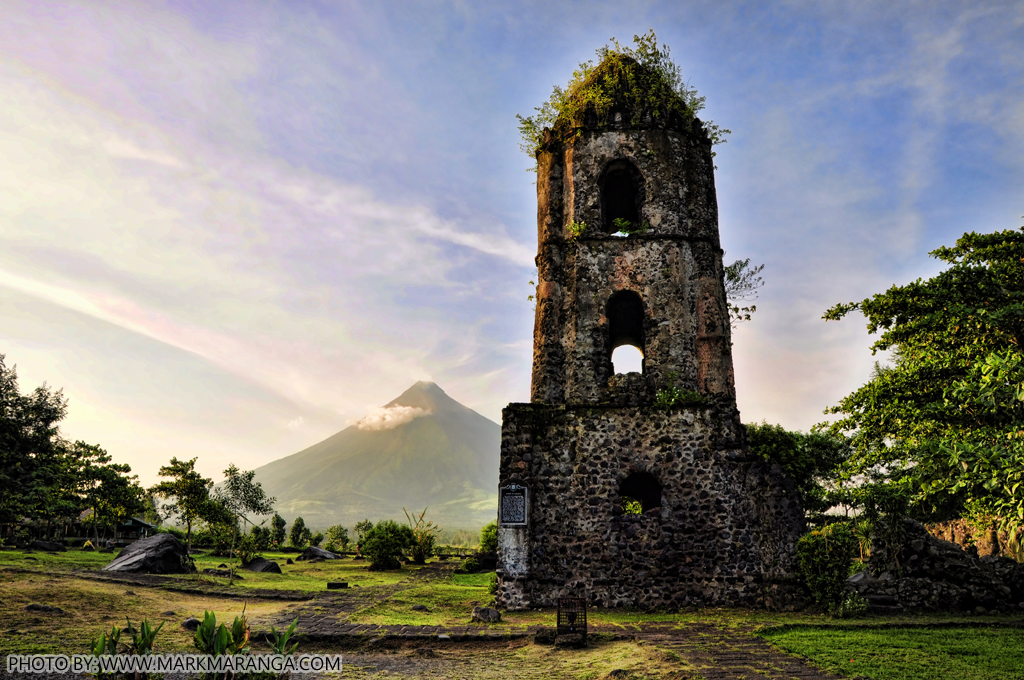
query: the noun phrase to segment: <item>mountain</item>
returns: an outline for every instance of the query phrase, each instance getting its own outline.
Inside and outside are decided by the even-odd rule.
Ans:
[[[445,528],[478,528],[496,517],[500,430],[497,424],[453,400],[433,382],[417,382],[396,399],[351,426],[306,449],[256,469],[255,478],[269,495],[277,498],[275,509],[290,522],[300,515],[308,525],[323,528],[335,524],[350,526],[367,517],[372,521],[389,518],[405,521],[402,509],[419,512],[428,507],[426,518]]]

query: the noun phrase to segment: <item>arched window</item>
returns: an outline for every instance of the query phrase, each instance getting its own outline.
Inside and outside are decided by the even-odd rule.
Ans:
[[[643,373],[644,358],[643,354],[638,348],[631,345],[623,345],[614,349],[612,353],[611,358],[614,374],[624,374],[633,372],[638,373]]]
[[[638,514],[661,506],[662,487],[654,476],[646,472],[636,472],[627,477],[620,486],[619,492],[622,504],[623,512],[627,514]]]
[[[631,226],[639,226],[641,222],[640,214],[644,199],[643,179],[638,170],[630,163],[622,160],[612,162],[605,170],[599,182],[601,193],[602,215],[605,230],[609,233],[620,231],[621,227],[615,224],[615,220],[624,220]]]
[[[644,333],[644,310],[643,303],[639,295],[631,291],[619,291],[610,297],[607,308],[607,317],[609,325],[609,349],[612,353],[610,357],[616,373],[630,372],[631,368],[626,370],[617,370],[622,367],[615,360],[622,352],[615,352],[620,347],[631,346],[639,352],[639,368],[637,372],[643,372]]]

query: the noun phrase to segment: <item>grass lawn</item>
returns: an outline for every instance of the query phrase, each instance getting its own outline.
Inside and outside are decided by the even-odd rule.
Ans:
[[[866,676],[876,680],[1024,680],[1024,630],[1017,628],[879,628],[866,625],[837,630],[798,626],[760,632],[762,636],[783,650],[808,657],[818,665],[838,674],[849,676]]]
[[[154,625],[166,622],[157,639],[160,651],[192,651],[192,633],[183,629],[179,624],[190,615],[201,619],[205,610],[215,611],[218,621],[230,621],[242,612],[243,603],[249,620],[273,617],[290,603],[277,601],[252,601],[185,594],[158,588],[149,588],[117,583],[107,583],[56,576],[0,572],[0,589],[3,593],[3,603],[0,607],[4,621],[0,636],[0,654],[25,653],[87,653],[91,640],[114,625],[125,628],[126,616],[136,625],[146,617]],[[24,611],[24,607],[31,603],[58,606],[64,613]],[[162,612],[175,612],[167,616]]]
[[[1024,628],[1024,616],[908,615],[840,620],[809,612],[787,613],[730,609],[710,609],[670,613],[593,609],[587,614],[590,625],[600,630],[587,650],[562,650],[533,644],[527,639],[508,639],[461,645],[430,641],[437,654],[423,659],[412,647],[364,654],[352,649],[346,651],[345,678],[570,678],[592,680],[608,677],[657,680],[701,677],[688,659],[640,642],[613,639],[612,632],[637,633],[645,623],[685,632],[689,626],[710,626],[738,636],[760,635],[782,650],[809,658],[812,663],[846,677],[866,677],[875,680],[1024,680]],[[0,555],[0,619],[0,653],[84,653],[93,638],[113,625],[124,627],[126,618],[166,623],[157,640],[161,652],[192,651],[192,634],[179,626],[184,617],[214,610],[220,622],[229,622],[242,611],[243,599],[188,593],[163,588],[80,579],[72,572],[99,569],[112,559],[111,555],[75,550],[54,554],[1,550]],[[446,578],[412,579],[422,567],[407,566],[392,572],[370,572],[365,562],[346,559],[313,563],[284,564],[294,554],[276,553],[265,555],[282,565],[283,575],[244,572],[233,588],[240,594],[254,588],[325,591],[327,581],[346,581],[354,588],[394,585],[393,593],[351,613],[348,622],[388,625],[468,626],[473,605],[490,603],[490,574],[453,574]],[[245,611],[254,630],[269,628],[265,622],[291,616],[307,604],[249,599]],[[502,621],[490,629],[513,633],[537,624],[552,626],[556,615],[553,609],[502,613]],[[198,574],[178,577],[184,581],[226,586],[226,578]],[[200,554],[196,559],[198,569],[217,568],[227,559]],[[58,606],[64,613],[27,612],[23,609],[29,602]],[[305,642],[300,651],[338,651]],[[412,611],[416,604],[427,605],[428,612]],[[926,627],[921,624],[942,624],[947,627]]]

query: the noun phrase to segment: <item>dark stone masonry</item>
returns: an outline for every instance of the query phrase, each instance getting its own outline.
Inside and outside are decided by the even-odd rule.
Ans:
[[[620,100],[604,125],[591,116],[583,127],[548,134],[538,156],[538,279],[531,404],[512,404],[504,410],[499,485],[499,605],[512,609],[554,605],[557,598],[584,595],[593,605],[656,608],[726,604],[783,607],[795,605],[795,542],[804,530],[803,515],[791,482],[778,467],[751,456],[735,403],[729,315],[726,302],[710,141],[700,122],[635,114]],[[642,373],[615,374],[611,352],[623,345],[635,346],[643,355]],[[642,511],[627,513],[624,498]]]

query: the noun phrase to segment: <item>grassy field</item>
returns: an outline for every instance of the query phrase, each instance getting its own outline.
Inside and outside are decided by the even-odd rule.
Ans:
[[[588,614],[592,628],[601,631],[586,650],[558,650],[515,638],[463,645],[431,641],[432,653],[425,657],[408,646],[387,650],[345,649],[347,664],[343,678],[569,678],[595,680],[608,677],[659,680],[702,677],[687,659],[632,639],[614,639],[614,633],[628,634],[656,624],[663,630],[685,631],[707,626],[737,636],[759,635],[780,649],[806,658],[840,676],[892,680],[988,680],[994,678],[1024,680],[1024,616],[903,615],[835,621],[820,614],[714,609],[666,613],[595,609]],[[254,630],[267,629],[269,622],[291,617],[304,603],[186,593],[172,589],[82,579],[76,572],[96,570],[110,561],[111,555],[76,550],[55,554],[0,550],[0,589],[3,593],[0,653],[83,653],[94,636],[126,621],[167,622],[157,639],[160,652],[192,651],[191,633],[180,627],[182,619],[214,610],[219,621],[229,621],[244,609]],[[381,586],[363,607],[345,614],[347,622],[388,625],[466,626],[473,606],[490,603],[490,574],[461,575],[410,566],[392,572],[370,572],[364,561],[344,560],[285,565],[288,554],[267,554],[281,563],[283,575],[246,573],[230,590],[241,596],[254,588],[322,592],[328,581],[347,581],[354,588]],[[550,609],[505,613],[493,630],[515,634],[532,625],[553,625],[554,612]],[[228,579],[198,574],[180,577],[183,586],[206,583],[225,588]],[[215,568],[228,562],[222,557],[196,556],[198,569]],[[62,608],[61,614],[23,610],[31,602]],[[301,651],[337,651],[306,642]],[[416,604],[425,604],[429,612],[411,610]]]
[[[780,648],[813,659],[817,665],[835,673],[848,676],[866,676],[876,680],[958,679],[967,680],[1021,680],[1024,676],[1024,630],[1017,628],[880,628],[867,625],[840,630],[796,626],[762,631],[761,635]]]

